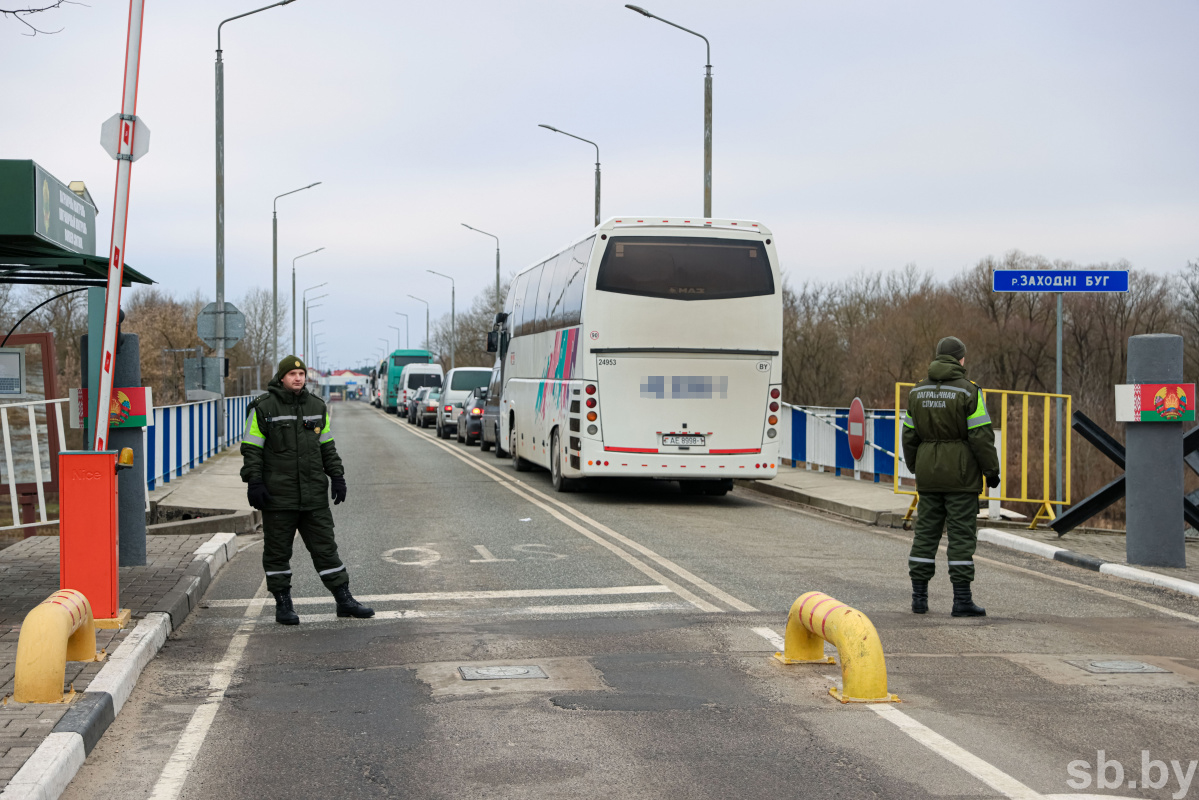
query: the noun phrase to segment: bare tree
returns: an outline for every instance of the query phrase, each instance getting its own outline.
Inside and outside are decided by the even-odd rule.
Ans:
[[[61,32],[62,28],[52,31],[42,30],[28,21],[28,17],[41,13],[59,9],[64,5],[86,5],[75,0],[53,0],[39,5],[22,8],[0,8],[0,17],[13,19],[21,23],[30,30],[22,34],[28,36],[35,36],[39,34],[49,35]]]

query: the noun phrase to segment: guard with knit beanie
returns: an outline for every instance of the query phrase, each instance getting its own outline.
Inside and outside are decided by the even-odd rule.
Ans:
[[[346,501],[347,493],[344,469],[334,443],[326,403],[306,389],[307,370],[301,359],[291,355],[282,359],[266,393],[250,403],[247,431],[240,448],[244,463],[241,472],[250,505],[262,511],[264,536],[263,563],[267,585],[276,602],[276,623],[296,626],[299,622],[291,597],[291,559],[295,534],[298,530],[322,581],[335,597],[337,617],[370,618],[375,611],[359,603],[350,593],[348,571],[338,555],[329,497],[331,483],[334,505]]]

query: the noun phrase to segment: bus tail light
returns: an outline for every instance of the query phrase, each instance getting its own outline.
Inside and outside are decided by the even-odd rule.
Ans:
[[[597,413],[595,411],[591,411],[587,413],[586,417],[589,422],[595,422],[598,417]]]
[[[778,417],[774,415],[768,416],[768,422],[771,426],[778,424]]]
[[[779,404],[776,402],[772,402],[768,405],[771,412],[777,412],[779,409]]]
[[[770,397],[777,400],[781,394],[780,389],[776,387],[771,389],[770,393]]]
[[[585,387],[585,391],[587,395],[594,395],[596,392],[596,385],[590,384]]]
[[[586,406],[589,408],[595,408],[597,404],[596,398],[591,397],[586,400]]]

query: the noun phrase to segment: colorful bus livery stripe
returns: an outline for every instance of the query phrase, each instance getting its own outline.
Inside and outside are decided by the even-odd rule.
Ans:
[[[547,411],[546,397],[547,387],[559,407],[568,388],[564,382],[572,379],[578,350],[579,328],[575,327],[555,332],[556,345],[547,361],[542,380],[538,387],[535,410],[544,421]]]
[[[1191,422],[1196,420],[1196,403],[1195,384],[1190,383],[1116,385],[1116,421],[1131,422]]]

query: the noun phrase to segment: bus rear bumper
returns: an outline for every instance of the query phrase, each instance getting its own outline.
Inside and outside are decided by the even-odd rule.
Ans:
[[[684,480],[725,479],[769,480],[776,476],[778,464],[777,447],[768,447],[756,452],[720,454],[682,454],[638,451],[604,447],[598,443],[585,442],[579,457],[578,472],[587,477],[649,477]]]

